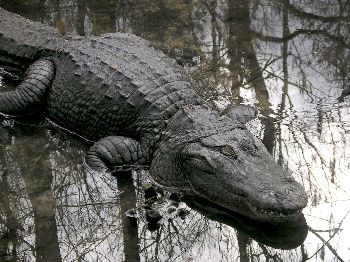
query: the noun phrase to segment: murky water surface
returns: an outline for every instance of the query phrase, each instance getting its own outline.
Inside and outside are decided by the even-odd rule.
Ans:
[[[291,170],[296,180],[303,184],[309,196],[309,203],[304,213],[308,228],[302,219],[287,228],[281,229],[258,224],[240,217],[225,213],[196,200],[186,204],[175,195],[159,190],[155,201],[145,200],[144,192],[149,188],[146,172],[133,173],[132,177],[126,173],[117,178],[100,174],[91,174],[83,170],[83,156],[87,147],[68,134],[40,125],[25,125],[11,121],[3,121],[0,127],[0,261],[307,261],[350,261],[350,97],[341,102],[337,100],[343,89],[350,87],[349,63],[350,59],[350,2],[346,0],[297,1],[243,0],[202,1],[164,0],[102,0],[12,1],[0,0],[0,6],[34,20],[54,25],[63,20],[68,32],[84,35],[98,35],[116,31],[131,32],[149,40],[188,69],[199,86],[198,91],[214,106],[221,110],[231,103],[254,104],[260,111],[259,119],[249,124],[252,132],[261,138],[280,164]],[[164,215],[158,227],[147,225],[145,204]],[[12,87],[0,79],[1,91]]]

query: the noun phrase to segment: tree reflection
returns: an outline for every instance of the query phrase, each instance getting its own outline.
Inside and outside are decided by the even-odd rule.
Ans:
[[[57,203],[57,225],[59,233],[60,245],[63,261],[93,261],[97,260],[106,261],[112,261],[123,256],[123,239],[121,238],[123,226],[121,222],[120,204],[119,193],[116,181],[113,177],[95,173],[83,172],[82,165],[83,154],[82,145],[77,144],[72,141],[66,135],[62,138],[56,134],[52,134],[50,138],[52,142],[56,144],[60,150],[51,153],[53,169],[53,186]]]
[[[1,217],[0,222],[0,256],[1,260],[8,261],[16,261],[18,257],[16,252],[16,248],[19,243],[19,236],[17,232],[20,232],[21,226],[17,220],[10,206],[10,191],[8,179],[8,171],[5,165],[6,161],[6,152],[5,147],[9,142],[9,134],[2,128],[0,129],[1,147],[0,156],[1,164],[0,203]]]
[[[17,139],[11,151],[15,152],[19,171],[23,178],[27,195],[32,207],[32,214],[34,226],[35,238],[35,254],[37,261],[61,261],[60,255],[55,216],[55,201],[51,187],[52,179],[51,166],[49,160],[49,149],[45,146],[47,142],[42,135],[43,129],[32,130],[32,129],[21,128],[19,134],[16,134]],[[31,143],[33,136],[39,136],[35,144]],[[43,148],[39,152],[37,148]]]

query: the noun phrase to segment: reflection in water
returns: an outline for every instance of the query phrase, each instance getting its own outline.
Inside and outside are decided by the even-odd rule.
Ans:
[[[255,105],[260,109],[260,120],[249,124],[252,131],[261,138],[280,164],[291,170],[295,178],[305,186],[309,196],[309,206],[303,211],[310,230],[306,240],[301,246],[289,251],[284,251],[268,247],[284,248],[297,246],[306,234],[302,225],[300,233],[271,230],[256,231],[257,225],[247,225],[247,221],[221,215],[215,209],[196,211],[191,209],[183,202],[175,201],[159,193],[156,201],[148,204],[163,215],[158,229],[152,232],[147,229],[143,197],[144,172],[133,174],[133,184],[129,176],[115,177],[83,172],[81,165],[85,146],[61,133],[41,127],[28,127],[8,121],[2,122],[0,136],[0,261],[124,261],[267,261],[346,261],[349,257],[349,243],[350,181],[348,177],[350,158],[350,105],[349,97],[339,104],[337,99],[343,90],[350,87],[349,44],[350,2],[346,0],[309,1],[271,0],[222,0],[181,1],[169,0],[122,0],[86,1],[68,0],[48,1],[0,0],[0,6],[35,20],[55,25],[59,21],[64,21],[67,31],[84,35],[96,35],[117,31],[132,32],[149,40],[188,69],[198,84],[198,92],[221,111],[230,103],[243,103]],[[136,209],[137,227],[125,216],[125,211]],[[0,81],[1,90],[11,86]]]
[[[253,239],[265,245],[280,249],[291,249],[296,248],[302,244],[307,236],[308,228],[304,216],[301,216],[295,223],[277,226],[266,223],[262,223],[248,219],[240,214],[228,211],[216,206],[204,199],[201,199],[190,197],[184,202],[192,208],[200,213],[213,220],[226,224],[235,228],[241,236],[244,235]]]

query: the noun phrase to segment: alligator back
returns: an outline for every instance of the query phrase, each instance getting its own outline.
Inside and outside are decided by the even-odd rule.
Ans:
[[[133,35],[116,33],[95,38],[71,38],[54,60],[56,67],[56,75],[49,93],[47,109],[50,117],[87,138],[95,140],[110,135],[126,135],[130,137],[141,137],[148,133],[159,133],[159,129],[165,126],[165,121],[173,116],[182,105],[190,103],[195,103],[199,100],[191,86],[190,79],[183,69],[173,60],[168,58],[162,53],[150,47],[147,41]]]
[[[48,93],[46,108],[49,118],[72,131],[90,140],[95,140],[110,135],[125,135],[129,137],[140,138],[147,134],[156,135],[165,127],[167,119],[171,118],[184,104],[198,104],[200,100],[191,86],[191,80],[182,67],[159,51],[151,47],[148,41],[131,34],[118,33],[105,35],[98,37],[83,37],[75,36],[59,37],[53,28],[26,19],[1,9],[0,13],[1,35],[0,40],[1,45],[0,49],[4,56],[31,61],[42,56],[48,56],[55,64],[55,77]]]

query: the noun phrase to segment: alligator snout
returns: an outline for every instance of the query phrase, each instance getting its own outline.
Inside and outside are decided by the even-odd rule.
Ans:
[[[277,183],[272,187],[262,188],[249,196],[252,200],[249,204],[250,208],[255,215],[259,220],[265,221],[269,220],[271,222],[275,224],[279,224],[294,221],[301,215],[302,209],[306,207],[308,200],[307,194],[301,185],[293,179],[293,182],[289,181],[288,183],[281,184]]]
[[[306,194],[302,186],[295,181],[291,183],[279,185],[275,190],[271,189],[262,193],[258,199],[258,201],[262,203],[260,207],[268,209],[285,210],[296,210],[303,209],[307,204],[308,199]]]

